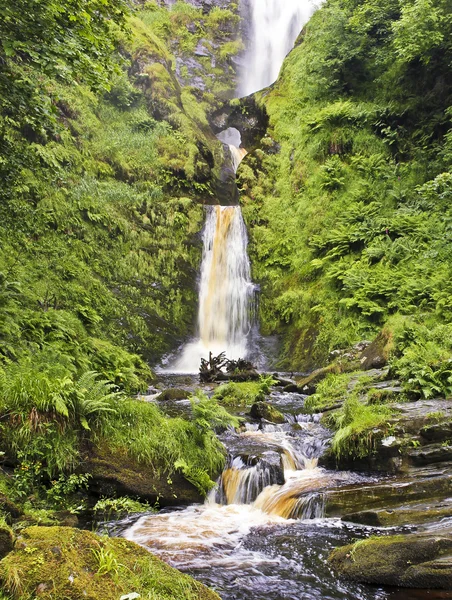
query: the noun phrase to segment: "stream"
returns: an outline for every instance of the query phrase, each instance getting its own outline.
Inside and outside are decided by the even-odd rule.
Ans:
[[[451,598],[451,592],[405,589],[385,589],[338,580],[327,564],[327,557],[333,548],[376,534],[393,533],[398,529],[363,526],[324,517],[322,497],[326,490],[343,486],[356,486],[375,481],[375,477],[344,471],[331,471],[317,466],[318,459],[330,442],[330,433],[321,426],[318,416],[301,415],[300,408],[305,398],[300,394],[272,391],[272,404],[285,415],[285,422],[279,425],[247,419],[239,434],[231,429],[219,436],[229,452],[226,467],[204,504],[161,511],[130,518],[116,525],[116,533],[145,547],[173,566],[189,574],[218,592],[223,600],[334,600],[351,599],[362,600]],[[169,404],[169,412],[188,410],[186,400]]]

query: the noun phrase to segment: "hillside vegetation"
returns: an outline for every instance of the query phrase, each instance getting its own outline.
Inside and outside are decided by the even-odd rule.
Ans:
[[[193,421],[167,418],[153,405],[127,397],[146,390],[153,377],[149,366],[179,344],[192,329],[196,307],[196,278],[201,252],[202,204],[213,199],[223,150],[208,126],[207,109],[235,87],[235,72],[229,57],[242,47],[237,34],[237,6],[205,12],[181,1],[166,9],[153,1],[135,6],[121,0],[87,0],[80,3],[20,0],[3,2],[0,11],[0,456],[14,474],[5,480],[13,497],[23,502],[31,493],[43,507],[48,500],[45,488],[61,476],[63,488],[69,474],[86,470],[86,453],[99,448],[108,455],[113,451],[129,470],[143,464],[154,473],[155,488],[148,485],[150,496],[160,496],[159,479],[167,489],[176,469],[202,493],[208,491],[225,455],[210,426],[215,420],[215,405],[206,418],[203,402],[193,408]],[[188,76],[184,63],[202,40],[206,56],[199,60],[197,76],[205,81],[201,90],[184,85]],[[224,73],[219,79],[211,64]]]
[[[263,333],[283,333],[282,366],[303,369],[327,362],[331,351],[380,334],[382,344],[393,358],[393,370],[402,377],[411,392],[428,395],[452,393],[451,349],[452,197],[452,81],[449,74],[452,62],[452,16],[450,0],[329,0],[312,17],[286,61],[278,82],[257,96],[270,114],[270,128],[258,151],[246,158],[240,170],[241,192],[251,236],[250,252],[255,277],[262,285],[261,317]]]

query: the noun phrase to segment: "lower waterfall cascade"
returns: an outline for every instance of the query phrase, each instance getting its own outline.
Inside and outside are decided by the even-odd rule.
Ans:
[[[351,530],[338,519],[325,518],[324,495],[328,490],[370,481],[371,477],[345,471],[331,471],[318,466],[318,459],[329,445],[330,434],[320,423],[320,415],[297,414],[291,407],[303,404],[300,394],[273,392],[272,400],[285,415],[285,422],[281,424],[246,422],[239,433],[229,429],[219,437],[230,453],[226,467],[204,503],[178,509],[168,509],[134,518],[134,522],[126,521],[122,536],[145,547],[170,564],[218,590],[223,600],[315,600],[320,597],[324,600],[382,600],[388,597],[383,590],[370,590],[356,584],[343,584],[334,580],[325,564],[327,553],[338,540],[346,541],[356,534],[357,528]]]

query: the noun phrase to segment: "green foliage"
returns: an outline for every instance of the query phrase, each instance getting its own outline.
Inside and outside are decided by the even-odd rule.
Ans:
[[[345,399],[349,386],[351,376],[349,373],[341,374],[336,374],[330,373],[323,380],[318,383],[315,394],[308,396],[304,404],[304,409],[310,412],[319,412],[335,405],[338,401],[342,401]]]
[[[332,450],[338,458],[344,457],[361,458],[368,456],[375,448],[376,442],[384,436],[384,427],[394,410],[385,405],[368,405],[360,401],[356,394],[351,394],[346,400],[341,410],[332,417],[336,431],[332,444]]]
[[[250,229],[250,251],[254,277],[262,286],[260,310],[264,333],[281,333],[284,338],[281,367],[303,370],[327,362],[331,351],[375,336],[393,317],[411,315],[416,323],[428,321],[431,330],[451,320],[449,283],[452,260],[449,243],[451,218],[452,180],[451,109],[452,87],[448,75],[452,59],[450,6],[446,0],[390,0],[365,2],[331,0],[318,10],[307,25],[301,42],[286,59],[280,79],[267,94],[258,97],[270,115],[270,126],[261,146],[266,150],[248,158],[243,179],[239,173],[245,217]],[[412,374],[401,362],[400,373],[415,394],[450,394],[447,361],[452,355],[449,343],[438,340],[426,347],[423,336],[419,344],[426,350],[412,349],[420,361]],[[420,372],[421,359],[426,371]]]
[[[71,497],[80,490],[86,490],[88,487],[88,483],[91,477],[89,473],[83,474],[85,473],[77,474],[73,473],[68,476],[64,475],[60,475],[58,479],[51,482],[51,487],[46,490],[47,501],[55,508],[63,508],[70,511],[72,513],[76,513],[86,506],[81,502],[71,502]]]
[[[258,401],[264,401],[266,396],[270,391],[273,380],[271,376],[261,376],[259,382],[244,382],[240,383],[232,382],[219,386],[215,391],[213,398],[224,405],[234,407],[247,407]]]
[[[199,389],[196,395],[192,396],[191,400],[192,411],[195,424],[201,431],[206,432],[212,429],[231,427],[238,427],[240,422],[238,418],[233,416],[223,407],[218,404],[215,397],[210,398]]]
[[[145,512],[149,512],[153,509],[148,503],[144,503],[126,496],[118,498],[102,498],[94,505],[93,510],[96,515],[102,515],[105,520],[111,520],[111,517],[125,514]]]
[[[186,464],[185,471],[190,479],[196,479],[206,488],[202,482],[215,476],[224,464],[224,449],[211,428],[222,426],[235,425],[238,421],[215,403],[206,398],[194,398],[193,403],[193,421],[188,421],[181,418],[169,418],[163,415],[156,405],[137,400],[126,400],[118,405],[116,412],[109,418],[105,432],[105,441],[112,451],[125,453],[138,461],[152,466],[158,476],[169,475]]]

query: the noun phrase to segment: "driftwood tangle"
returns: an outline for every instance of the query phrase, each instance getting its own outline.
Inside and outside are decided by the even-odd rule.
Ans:
[[[252,363],[243,359],[233,360],[227,359],[224,352],[215,357],[209,351],[209,360],[202,358],[199,371],[201,383],[211,383],[219,381],[245,381],[258,379],[259,375]]]

